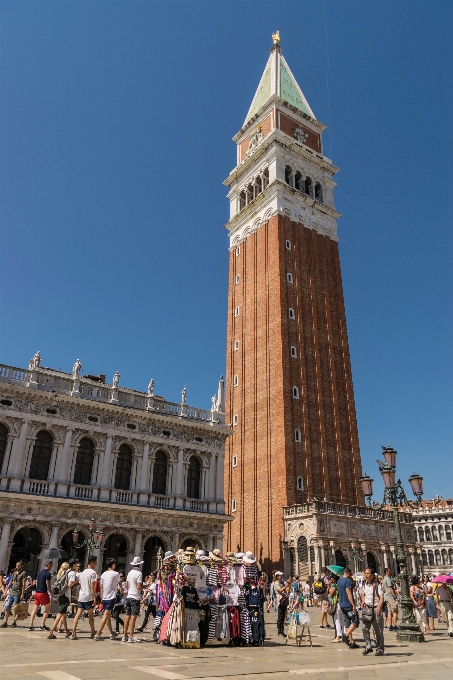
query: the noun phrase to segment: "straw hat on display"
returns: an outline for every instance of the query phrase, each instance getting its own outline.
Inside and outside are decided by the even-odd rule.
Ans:
[[[164,562],[175,559],[175,556],[173,552],[169,551],[165,552],[163,559]]]
[[[255,564],[256,563],[256,559],[251,551],[247,551],[244,555],[242,559],[243,563],[247,565]]]
[[[205,551],[201,550],[197,550],[195,554],[195,558],[197,561],[202,560],[205,556]]]
[[[244,553],[242,552],[239,552],[235,553],[235,556],[239,562],[241,562],[244,555]]]
[[[182,558],[184,564],[194,564],[196,563],[196,559],[195,550],[193,547],[187,547],[183,553]]]
[[[226,554],[226,558],[229,563],[236,565],[239,563],[234,553],[235,552],[227,552]]]
[[[214,549],[213,551],[209,553],[209,557],[211,560],[212,561],[216,563],[220,563],[224,561],[223,560],[219,549]]]

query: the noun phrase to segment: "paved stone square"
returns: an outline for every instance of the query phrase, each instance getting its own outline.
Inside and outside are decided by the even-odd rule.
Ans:
[[[386,653],[384,657],[362,656],[363,642],[359,632],[356,637],[361,649],[351,650],[343,644],[332,644],[332,631],[318,628],[318,610],[309,609],[312,619],[312,649],[306,641],[298,648],[293,640],[286,645],[284,639],[276,636],[276,618],[273,612],[266,616],[266,639],[264,648],[234,647],[220,643],[210,644],[204,649],[191,650],[160,646],[153,642],[149,633],[140,635],[141,644],[120,643],[120,639],[95,642],[90,639],[88,623],[83,621],[79,628],[80,633],[78,641],[65,640],[62,634],[57,640],[47,640],[45,631],[28,632],[28,621],[19,622],[18,627],[0,630],[0,680],[28,678],[58,680],[86,680],[135,678],[165,678],[171,680],[227,678],[231,680],[249,680],[274,679],[307,676],[312,680],[365,680],[378,678],[389,680],[389,676],[425,680],[450,680],[453,676],[453,638],[448,637],[445,625],[439,623],[437,632],[427,636],[425,644],[398,644],[394,633],[386,633]]]

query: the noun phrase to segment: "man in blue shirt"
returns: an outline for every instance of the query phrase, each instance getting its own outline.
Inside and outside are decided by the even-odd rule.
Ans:
[[[353,639],[352,634],[359,624],[359,619],[356,607],[352,593],[353,587],[351,576],[351,571],[349,568],[345,568],[343,577],[339,579],[337,584],[339,593],[339,605],[344,617],[346,633],[343,637],[343,641],[352,649],[358,648],[358,646]]]
[[[48,559],[45,564],[45,568],[39,572],[34,583],[36,585],[36,589],[34,597],[34,607],[31,614],[29,630],[34,630],[34,620],[40,606],[44,606],[45,610],[41,625],[38,630],[49,630],[45,624],[50,611],[50,596],[49,596],[51,584],[51,572],[53,561]]]

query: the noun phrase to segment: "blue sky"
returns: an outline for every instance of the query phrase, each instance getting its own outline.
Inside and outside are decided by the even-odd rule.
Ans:
[[[268,57],[273,30],[280,29],[283,53],[318,119],[330,126],[324,136],[324,151],[338,166],[336,204],[342,215],[339,228],[341,258],[363,468],[374,477],[381,444],[391,444],[398,450],[403,481],[415,470],[424,476],[427,495],[452,496],[452,279],[451,193],[452,175],[452,3],[440,1],[258,1],[32,1],[0,2],[1,170],[1,361],[22,367],[39,348],[45,365],[68,371],[79,356],[86,373],[121,373],[121,384],[144,390],[153,376],[157,393],[178,401],[183,384],[188,386],[188,403],[208,408],[225,363],[228,245],[226,188],[221,184],[235,164],[235,148],[230,138],[240,129]]]

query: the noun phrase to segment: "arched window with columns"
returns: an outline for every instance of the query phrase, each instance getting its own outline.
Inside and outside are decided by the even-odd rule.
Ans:
[[[441,553],[442,563],[443,566],[447,566],[448,562],[448,558],[447,551],[446,549],[443,549]]]
[[[428,559],[426,551],[422,551],[422,558],[423,566],[428,566]]]
[[[200,462],[196,456],[192,456],[189,461],[187,473],[187,497],[190,498],[196,499],[200,498],[200,477],[201,469]]]
[[[46,481],[48,478],[50,464],[52,453],[53,438],[51,434],[44,430],[42,430],[37,433],[35,442],[33,448],[30,466],[28,475],[30,479]]]
[[[449,565],[453,565],[453,549],[450,549],[449,552]]]
[[[91,484],[92,473],[94,460],[94,443],[89,437],[83,437],[80,442],[77,453],[73,480],[74,484],[87,485]]]
[[[434,554],[432,550],[429,550],[428,553],[428,560],[429,566],[434,566]]]
[[[114,489],[129,490],[131,481],[132,463],[132,448],[126,444],[122,444],[119,449],[117,456]]]
[[[8,436],[9,432],[8,428],[3,424],[0,423],[0,473],[1,473],[4,461],[8,440]]]
[[[451,539],[452,541],[452,536],[451,527],[448,525],[445,526],[446,535],[446,539],[450,541]]]
[[[153,468],[152,487],[152,493],[160,495],[166,495],[167,477],[167,470],[168,466],[167,455],[162,451],[157,451],[155,457]]]
[[[424,535],[423,528],[421,527],[418,528],[419,541],[422,543],[424,542]]]
[[[444,527],[441,525],[438,526],[439,541],[444,541]]]

